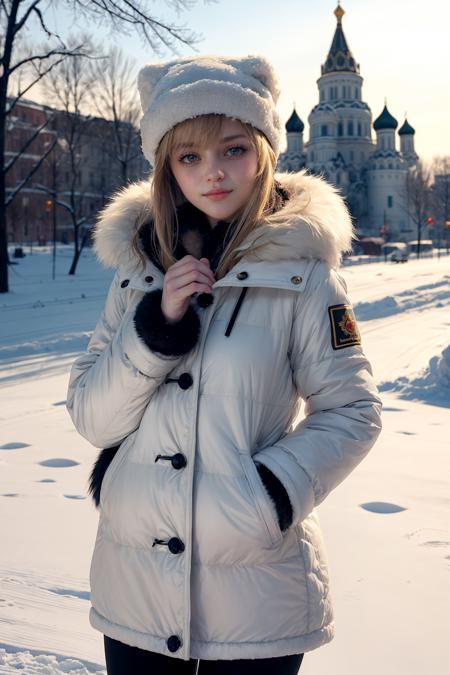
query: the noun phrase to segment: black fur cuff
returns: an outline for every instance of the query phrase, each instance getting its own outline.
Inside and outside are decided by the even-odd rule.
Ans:
[[[161,308],[162,289],[155,289],[144,296],[136,308],[134,319],[136,331],[139,336],[152,351],[156,351],[162,354],[175,356],[182,355],[190,351],[197,343],[200,331],[200,321],[197,313],[193,307],[189,305],[183,317],[177,323],[171,324],[167,322]]]
[[[275,505],[277,510],[280,527],[282,531],[286,530],[292,524],[293,516],[292,506],[288,495],[283,485],[277,477],[264,465],[258,463],[257,468],[258,472],[265,487]]]

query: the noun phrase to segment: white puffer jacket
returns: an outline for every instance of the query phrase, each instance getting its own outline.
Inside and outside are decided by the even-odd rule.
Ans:
[[[353,471],[371,449],[381,429],[381,405],[370,365],[361,346],[344,281],[337,271],[342,251],[349,249],[353,228],[342,198],[323,178],[302,172],[276,175],[278,182],[292,191],[292,197],[240,245],[248,254],[213,286],[213,303],[202,309],[193,298],[188,308],[199,316],[200,332],[195,346],[177,357],[151,350],[136,332],[134,310],[147,293],[163,287],[163,274],[149,259],[145,270],[138,272],[130,244],[137,214],[148,199],[148,181],[131,185],[116,196],[97,224],[95,251],[103,263],[117,268],[104,309],[85,352],[75,360],[71,371],[67,407],[78,432],[98,448],[121,444],[105,474],[101,488],[98,531],[91,567],[91,625],[106,635],[131,645],[182,659],[240,659],[274,657],[310,651],[332,640],[335,632],[327,557],[315,507]],[[284,485],[293,507],[293,523],[282,532],[274,505],[260,478],[255,462],[266,465]],[[256,235],[265,246],[254,258],[251,245]],[[236,316],[236,302],[244,286],[248,290]],[[231,332],[225,333],[234,314]]]

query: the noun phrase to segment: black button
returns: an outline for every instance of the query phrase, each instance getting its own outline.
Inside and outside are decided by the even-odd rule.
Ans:
[[[243,280],[241,279],[246,279],[248,277],[248,273],[245,271],[241,271],[236,275],[238,279]]]
[[[185,547],[183,543],[180,539],[176,537],[172,537],[168,542],[168,547],[171,553],[177,554],[183,551]]]
[[[167,646],[169,650],[169,651],[174,652],[178,650],[181,645],[181,641],[179,637],[176,635],[171,635],[167,640]]]
[[[145,278],[145,282],[150,283],[154,282],[153,281],[153,277],[151,276],[146,276]]]
[[[126,279],[125,280],[120,283],[122,284],[120,284],[122,288],[124,288],[129,285],[129,281],[130,280]]]
[[[213,302],[213,295],[214,294],[210,293],[203,292],[198,294],[197,299],[197,303],[200,307],[205,308],[212,304]]]
[[[185,467],[187,463],[186,457],[181,453],[176,453],[176,454],[172,456],[171,461],[173,468],[177,469],[177,470]]]
[[[180,387],[184,390],[190,388],[188,387],[192,386],[193,380],[192,376],[189,373],[185,372],[180,375],[178,379],[178,383]]]

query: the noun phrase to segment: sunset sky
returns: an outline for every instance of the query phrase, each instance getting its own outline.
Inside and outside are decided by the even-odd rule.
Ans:
[[[371,108],[373,120],[381,113],[386,97],[389,110],[402,126],[406,110],[409,123],[416,129],[415,149],[426,163],[436,155],[450,155],[450,41],[449,37],[450,5],[443,0],[375,0],[341,0],[344,11],[343,27],[349,46],[360,68],[363,80],[363,98]],[[295,101],[297,112],[305,123],[304,142],[309,139],[308,115],[318,100],[317,80],[331,44],[336,24],[334,13],[337,4],[336,0],[285,0],[278,2],[271,0],[199,0],[192,8],[178,14],[165,2],[151,2],[147,5],[157,18],[191,29],[203,37],[194,50],[179,43],[178,55],[211,54],[241,55],[255,53],[265,54],[273,63],[280,78],[281,94],[278,106],[283,122],[289,118]],[[157,56],[134,35],[111,38],[106,30],[93,27],[89,28],[96,38],[106,46],[113,41],[135,60],[137,69],[146,63],[173,58],[177,55],[167,49]],[[68,20],[58,12],[57,25],[62,34],[67,34]],[[80,22],[79,29],[86,29],[85,22]]]

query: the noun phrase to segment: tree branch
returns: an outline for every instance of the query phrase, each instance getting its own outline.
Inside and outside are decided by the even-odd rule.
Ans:
[[[34,10],[41,1],[42,0],[35,0],[30,6],[21,19],[19,19],[19,20],[14,27],[13,31],[14,35],[15,35],[20,32],[20,31],[27,21],[29,17]]]
[[[63,40],[61,38],[58,34],[51,32],[47,27],[44,21],[41,11],[36,7],[34,7],[34,10],[36,14],[37,14],[42,28],[49,38],[54,37],[58,38],[62,44],[64,44]]]
[[[21,181],[9,195],[5,199],[5,209],[9,207],[16,196],[23,188],[37,171],[55,146],[57,142],[56,138],[44,154],[33,167],[27,177]]]
[[[171,41],[162,33],[167,32],[172,38],[190,46],[199,41],[200,37],[183,27],[177,27],[163,23],[141,9],[138,3],[128,0],[90,0],[87,4],[80,0],[74,0],[74,4],[76,4],[87,14],[94,14],[102,19],[109,18],[112,25],[122,24],[122,32],[124,29],[123,24],[127,24],[138,27],[145,39],[156,53],[158,53],[158,46],[152,38],[150,32],[151,30],[166,47],[172,47]],[[182,0],[177,0],[177,4],[183,4]],[[187,32],[186,38],[182,35]]]
[[[40,126],[30,138],[28,138],[26,142],[13,158],[5,165],[3,170],[5,174],[13,167],[16,162],[27,149],[35,139],[54,117],[54,114],[46,119],[44,123]]]
[[[9,16],[6,5],[4,0],[0,0],[2,6],[4,11],[7,18],[8,20],[9,18]]]
[[[9,107],[5,109],[5,115],[8,115],[16,104],[26,93],[29,90],[49,73],[53,68],[57,66],[63,61],[65,57],[64,57],[51,64],[44,72],[38,71],[38,76],[29,84],[24,89],[19,91]]]
[[[23,59],[10,68],[10,74],[22,66],[27,63],[31,63],[35,61],[42,61],[50,58],[57,55],[64,56],[64,57],[71,56],[83,56],[88,57],[88,55],[77,51],[79,48],[70,51],[66,48],[62,49],[53,49],[45,54],[36,55]]]

